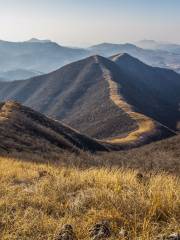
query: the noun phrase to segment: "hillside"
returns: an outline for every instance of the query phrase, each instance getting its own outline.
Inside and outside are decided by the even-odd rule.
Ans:
[[[179,161],[180,155],[180,135],[156,142],[140,147],[123,151],[125,145],[122,149],[121,144],[117,145],[113,143],[102,143],[83,135],[63,124],[47,117],[29,108],[23,106],[15,102],[0,103],[0,155],[17,157],[23,160],[46,162],[51,158],[51,162],[57,162],[68,165],[75,164],[78,162],[78,166],[85,167],[90,167],[94,166],[98,167],[105,166],[114,166],[137,169],[141,171],[157,171],[162,170],[168,172],[179,174],[180,172],[180,165]],[[89,154],[89,152],[96,152],[99,154],[93,155]],[[87,153],[80,150],[87,150]],[[121,150],[122,151],[112,151],[115,150]]]
[[[109,240],[120,239],[134,239],[150,240],[161,239],[168,240],[171,235],[179,232],[179,200],[180,192],[179,178],[180,166],[179,162],[180,154],[180,135],[142,147],[126,151],[108,153],[106,148],[98,142],[81,134],[76,131],[33,110],[14,102],[0,103],[0,190],[1,194],[0,203],[1,212],[0,217],[0,239],[5,240],[13,239],[42,240],[46,239],[55,240],[63,231],[65,224],[70,224],[73,228],[73,234],[79,239],[89,240],[97,236],[99,225],[109,233]],[[94,152],[99,151],[96,155],[81,151],[83,149]]]
[[[62,120],[66,123],[71,125],[73,128],[78,129],[82,132],[95,137],[104,138],[116,135],[133,129],[136,127],[136,123],[128,117],[127,113],[116,107],[109,97],[109,88],[108,83],[104,78],[101,67],[101,64],[107,62],[109,68],[114,68],[115,72],[118,70],[117,66],[112,62],[104,58],[94,56],[68,65],[52,73],[25,81],[18,81],[10,83],[0,83],[0,100],[4,101],[8,99],[14,99],[28,106],[32,107],[36,110],[58,119]]]
[[[128,55],[122,55],[108,59],[98,56],[93,56],[65,66],[52,73],[33,78],[25,81],[18,81],[10,83],[0,83],[0,101],[5,101],[9,99],[16,100],[54,118],[59,119],[67,124],[83,133],[99,139],[107,139],[111,142],[116,143],[133,142],[137,140],[143,142],[147,140],[147,138],[152,140],[174,135],[180,118],[178,108],[178,104],[180,100],[179,92],[180,86],[180,76],[171,71],[165,69],[153,68],[146,65]]]
[[[92,167],[113,166],[137,169],[141,171],[160,171],[158,170],[179,174],[180,172],[180,165],[179,161],[180,157],[180,135],[156,142],[140,147],[123,151],[121,149],[127,149],[125,145],[110,143],[102,143],[83,135],[78,132],[59,122],[49,118],[29,108],[23,106],[15,102],[0,103],[0,155],[12,157],[17,157],[25,161],[29,160],[32,161],[45,162],[49,161],[67,165],[76,164],[81,167]],[[99,154],[93,155],[89,154],[89,152],[96,152]]]
[[[88,51],[83,49],[74,48],[70,48],[58,45],[57,43],[49,41],[44,41],[36,39],[31,39],[30,41],[20,42],[14,42],[0,41],[0,71],[11,71],[15,69],[32,69],[35,71],[44,72],[46,73],[54,70],[70,62],[78,60],[84,57],[89,55]]]
[[[59,122],[46,117],[43,115],[19,104],[18,103],[9,101],[5,103],[1,103],[0,108],[0,148],[1,152],[8,153],[18,152],[23,154],[25,153],[34,154],[38,154],[42,156],[48,154],[56,154],[60,153],[64,150],[72,152],[77,152],[80,150],[85,150],[93,152],[98,151],[106,151],[107,149],[102,145],[96,141],[90,138],[85,136],[63,124]]]
[[[107,165],[133,169],[137,169],[142,172],[155,171],[155,172],[164,171],[180,176],[180,135],[150,143],[140,147],[131,149],[124,151],[120,151],[116,152],[110,151],[109,153],[97,155],[90,158],[88,162],[85,163],[89,166],[93,165],[96,166],[105,166]],[[82,158],[82,165],[84,164]]]

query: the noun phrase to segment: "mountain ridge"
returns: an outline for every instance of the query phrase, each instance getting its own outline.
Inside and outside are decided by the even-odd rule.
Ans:
[[[177,105],[180,96],[173,91],[178,91],[180,83],[178,75],[170,71],[151,67],[143,63],[127,54],[123,54],[108,59],[98,55],[95,55],[67,65],[51,73],[37,77],[24,81],[17,81],[10,83],[0,83],[0,101],[12,100],[16,100],[45,114],[62,121],[83,133],[95,138],[101,139],[107,141],[123,143],[136,140],[147,141],[147,139],[166,137],[173,134],[174,135],[176,131],[176,122],[180,120]],[[164,84],[165,88],[162,91],[158,86]],[[173,99],[166,99],[173,95]],[[157,78],[161,78],[155,81],[153,80]],[[154,91],[158,93],[156,97]]]

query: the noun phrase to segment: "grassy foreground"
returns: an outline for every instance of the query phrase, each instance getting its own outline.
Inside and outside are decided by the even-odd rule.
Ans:
[[[158,236],[167,234],[178,231],[180,216],[180,183],[178,177],[163,173],[154,175],[153,174],[142,181],[138,181],[136,177],[137,172],[132,170],[126,170],[114,168],[92,168],[81,170],[74,167],[69,167],[45,164],[24,162],[4,157],[0,157],[0,239],[5,240],[50,240],[54,238],[54,235],[62,225],[67,223],[72,224],[77,235],[78,239],[89,239],[88,230],[94,224],[101,220],[109,220],[114,235],[109,239],[122,239],[117,235],[122,226],[129,232],[130,239],[149,240],[157,239]]]

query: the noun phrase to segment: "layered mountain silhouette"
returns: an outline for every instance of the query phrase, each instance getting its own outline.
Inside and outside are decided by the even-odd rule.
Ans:
[[[36,76],[44,74],[41,72],[31,70],[17,69],[15,70],[6,71],[2,72],[0,70],[0,79],[4,80],[5,81],[21,80],[30,78]]]
[[[131,52],[132,53],[134,51],[138,52],[141,49],[133,44],[128,43],[122,44],[105,43],[100,43],[102,44],[95,45],[90,47],[89,49],[93,52],[100,55],[108,57],[109,56],[114,55],[118,53],[122,53],[126,52],[127,53]]]
[[[145,49],[129,43],[123,44],[104,43],[93,46],[88,50],[90,50],[96,54],[98,54],[107,57],[121,53],[127,53],[134,57],[138,58],[139,59],[147,64],[158,67],[161,67],[175,70],[175,71],[179,72],[180,62],[180,53],[177,49],[173,51],[169,51],[169,47],[165,44],[164,48],[150,49]]]
[[[69,63],[80,59],[89,55],[88,51],[84,49],[73,48],[60,46],[59,44],[46,40],[31,39],[31,40],[23,42],[14,42],[0,41],[0,71],[13,71],[17,69],[22,69],[28,71],[32,70],[36,72],[42,72],[47,73],[56,69],[64,65]]]
[[[137,41],[136,45],[145,49],[156,49],[168,51],[173,53],[180,54],[180,44],[178,44],[167,42],[160,42],[152,40],[142,40],[138,42]]]
[[[93,152],[100,151],[107,151],[107,148],[97,141],[84,135],[83,135],[69,127],[59,122],[49,118],[29,108],[12,101],[8,101],[0,104],[0,151],[7,152],[24,152],[39,153],[43,154],[48,153],[58,153],[64,150],[72,152],[77,152],[80,150],[84,150]]]
[[[175,70],[179,73],[180,63],[180,56],[179,45],[171,44],[167,44],[161,45],[153,41],[148,42],[149,46],[153,44],[161,47],[152,49],[144,49],[138,46],[141,46],[141,44],[137,46],[133,44],[128,43],[124,44],[103,43],[85,49],[81,48],[75,48],[62,46],[50,40],[41,40],[34,38],[24,42],[16,42],[0,41],[0,72],[6,72],[10,74],[14,72],[14,75],[18,75],[15,73],[18,71],[19,78],[16,78],[16,76],[10,78],[6,77],[4,79],[11,80],[25,79],[24,75],[28,77],[32,77],[36,72],[38,76],[38,72],[48,73],[55,70],[60,67],[70,63],[95,54],[101,55],[105,57],[121,53],[127,53],[133,56],[150,65],[155,66],[167,68]]]
[[[18,81],[6,83],[1,81],[0,86],[0,101],[12,100],[16,100],[54,118],[62,120],[65,123],[89,136],[101,139],[105,139],[111,142],[121,143],[138,140],[144,141],[147,138],[162,138],[170,135],[174,135],[178,129],[180,118],[179,108],[180,98],[179,94],[180,84],[180,76],[172,71],[164,69],[151,67],[143,63],[127,54],[121,54],[112,57],[109,59],[96,55],[65,66],[54,72],[24,81]]]

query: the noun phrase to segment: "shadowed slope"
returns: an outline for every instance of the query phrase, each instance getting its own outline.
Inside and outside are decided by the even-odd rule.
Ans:
[[[113,143],[123,143],[135,141],[142,137],[143,137],[144,134],[150,134],[155,131],[156,127],[156,126],[155,122],[151,119],[145,116],[144,115],[133,111],[132,107],[127,103],[119,93],[119,87],[117,83],[113,81],[112,77],[110,73],[110,72],[105,69],[103,69],[105,79],[107,80],[109,85],[110,97],[113,102],[118,106],[116,107],[123,109],[132,119],[136,121],[137,125],[137,129],[136,129],[128,134],[126,137],[113,138],[110,142]]]
[[[127,54],[118,54],[110,58],[118,65],[122,75],[123,81],[116,80],[117,83],[121,85],[120,91],[121,93],[129,104],[133,105],[135,110],[140,112],[159,122],[175,131],[179,130],[178,129],[178,124],[180,120],[180,113],[179,109],[180,103],[180,75],[170,70],[159,68],[151,67],[134,58]]]
[[[76,152],[81,149],[94,152],[95,151],[103,151],[107,150],[103,145],[92,139],[87,137],[59,122],[46,117],[43,115],[19,104],[14,102],[7,102],[0,105],[0,149],[10,152],[15,151],[21,152],[40,153],[61,152],[61,150],[75,151]]]

